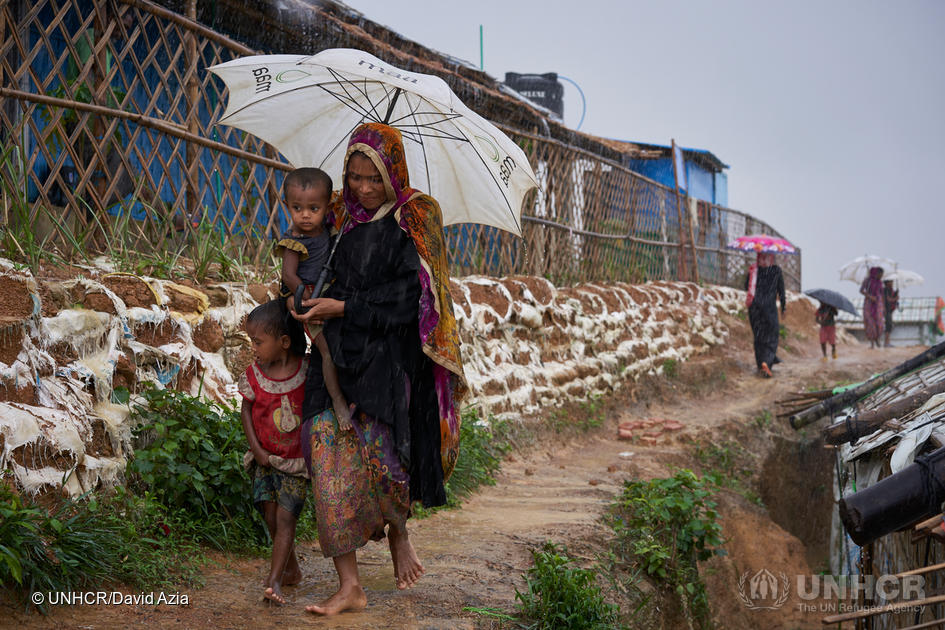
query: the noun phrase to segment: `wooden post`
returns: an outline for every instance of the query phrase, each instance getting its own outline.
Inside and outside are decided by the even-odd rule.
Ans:
[[[689,276],[685,256],[685,250],[684,250],[686,238],[682,219],[681,196],[679,192],[679,176],[676,165],[676,146],[673,138],[671,141],[671,161],[673,166],[674,182],[674,190],[676,202],[678,225],[678,258],[677,279],[684,280],[688,280]]]
[[[689,242],[692,259],[692,280],[697,283],[700,283],[700,278],[697,253],[695,246],[695,239],[692,213],[690,210],[690,200],[693,198],[687,194],[687,210],[689,233]]]

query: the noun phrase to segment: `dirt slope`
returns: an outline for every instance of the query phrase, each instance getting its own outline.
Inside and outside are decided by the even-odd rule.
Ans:
[[[416,587],[406,592],[396,591],[386,544],[370,543],[359,556],[369,603],[367,610],[327,619],[307,615],[302,606],[327,596],[335,585],[333,568],[313,544],[302,544],[304,580],[301,586],[287,589],[288,606],[268,607],[260,598],[267,560],[220,558],[206,573],[207,587],[188,592],[189,606],[86,606],[54,609],[48,618],[0,607],[0,624],[46,628],[240,628],[251,627],[310,628],[489,628],[492,622],[462,609],[467,606],[489,606],[511,611],[515,607],[514,588],[523,586],[522,573],[531,565],[529,550],[548,540],[567,543],[570,552],[591,562],[606,533],[597,519],[624,479],[667,475],[676,466],[699,468],[692,454],[694,439],[706,445],[738,441],[754,459],[757,486],[771,495],[771,511],[726,491],[720,498],[728,556],[711,561],[704,571],[716,621],[723,628],[821,628],[819,613],[802,613],[793,598],[777,610],[749,611],[738,597],[738,576],[763,568],[791,575],[812,573],[807,548],[790,530],[801,532],[810,492],[792,483],[777,483],[782,471],[774,470],[774,482],[761,483],[764,464],[779,443],[799,438],[785,423],[767,420],[762,412],[786,393],[806,387],[860,379],[914,355],[920,348],[873,350],[861,345],[841,345],[839,360],[822,363],[804,313],[794,326],[788,316],[789,333],[774,380],[756,377],[745,325],[732,319],[732,342],[712,355],[680,366],[677,378],[641,383],[609,403],[607,426],[595,433],[525,445],[505,463],[496,486],[485,488],[459,509],[411,523],[411,536],[428,572]],[[686,426],[680,431],[662,436],[651,446],[615,440],[618,421],[648,417],[673,418]],[[771,520],[776,511],[784,527]]]

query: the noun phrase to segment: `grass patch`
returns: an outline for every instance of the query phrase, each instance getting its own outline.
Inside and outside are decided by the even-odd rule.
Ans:
[[[755,416],[754,421],[756,425],[759,429],[763,429],[768,428],[771,424],[773,417],[772,411],[765,409],[759,415]]]
[[[546,420],[547,426],[557,435],[574,431],[585,433],[603,426],[606,416],[604,400],[599,394],[578,403],[572,403],[564,408],[555,409],[550,412]]]
[[[113,494],[96,498],[87,494],[61,500],[49,510],[16,493],[5,484],[0,485],[0,584],[14,594],[26,608],[30,606],[29,595],[33,592],[70,592],[87,588],[101,588],[108,583],[120,583],[143,589],[175,584],[200,585],[199,570],[205,559],[188,521],[169,511],[151,496],[137,497],[119,487]],[[46,613],[46,605],[39,605],[39,611]]]
[[[678,376],[678,372],[679,366],[677,360],[673,359],[665,359],[661,365],[663,373],[667,378],[674,379]]]
[[[728,488],[736,492],[749,501],[758,505],[763,505],[761,498],[751,487],[750,482],[752,471],[750,467],[742,465],[742,462],[750,461],[750,457],[745,449],[737,442],[729,440],[719,444],[697,444],[693,453],[702,466],[705,473],[705,477],[718,486]]]

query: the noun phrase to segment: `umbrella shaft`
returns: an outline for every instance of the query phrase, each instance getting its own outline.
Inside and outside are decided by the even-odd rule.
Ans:
[[[397,101],[402,91],[402,88],[396,88],[396,90],[385,115],[384,124],[389,124],[392,114]]]

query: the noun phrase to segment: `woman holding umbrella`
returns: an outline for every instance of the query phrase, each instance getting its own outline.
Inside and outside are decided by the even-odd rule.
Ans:
[[[311,324],[324,324],[323,333],[337,367],[340,387],[354,406],[353,431],[339,431],[320,373],[320,361],[311,362],[303,411],[303,448],[310,463],[319,542],[325,555],[333,559],[339,578],[339,590],[324,602],[306,608],[312,613],[327,615],[366,607],[366,596],[359,579],[356,551],[368,541],[388,537],[398,589],[413,586],[424,570],[408,538],[406,526],[412,500],[429,507],[445,504],[444,482],[458,457],[458,402],[466,391],[450,289],[440,207],[433,198],[410,188],[400,131],[379,122],[357,126],[350,138],[344,163],[343,188],[335,209],[335,226],[342,225],[333,282],[323,297],[302,302],[311,308],[296,318]]]
[[[748,315],[753,337],[754,350],[757,368],[764,377],[769,378],[774,376],[770,368],[781,360],[776,356],[780,334],[777,299],[780,299],[780,309],[783,316],[786,305],[785,288],[781,268],[774,262],[774,254],[769,252],[758,252],[756,264],[750,266],[746,283]]]
[[[864,297],[863,311],[865,335],[870,342],[870,348],[880,347],[880,341],[884,334],[884,288],[882,280],[884,271],[882,267],[874,266],[869,269],[869,273],[861,285],[860,292]]]

